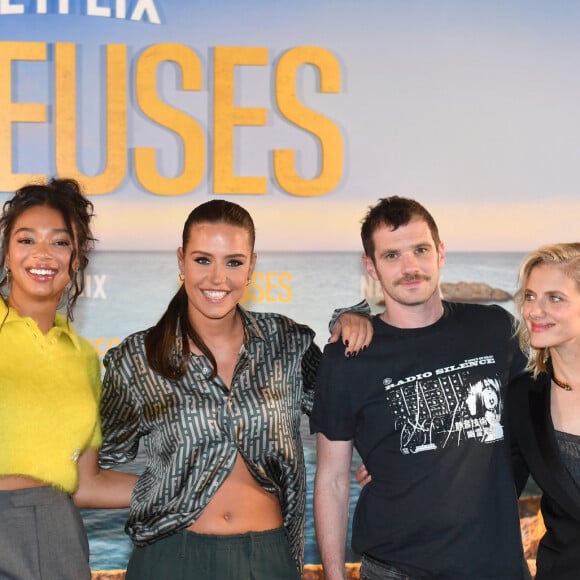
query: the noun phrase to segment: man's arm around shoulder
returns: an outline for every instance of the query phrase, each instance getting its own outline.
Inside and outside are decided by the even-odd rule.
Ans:
[[[345,548],[348,525],[349,511],[350,473],[353,446],[352,441],[332,441],[326,438],[322,433],[317,433],[317,465],[314,496],[314,516],[317,541],[322,560],[326,580],[345,580]]]

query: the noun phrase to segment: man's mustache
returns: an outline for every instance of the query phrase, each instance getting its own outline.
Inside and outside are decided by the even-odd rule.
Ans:
[[[403,283],[417,281],[422,280],[427,282],[431,280],[430,276],[423,274],[413,274],[411,275],[407,275],[403,276],[395,281],[394,285],[397,286]]]

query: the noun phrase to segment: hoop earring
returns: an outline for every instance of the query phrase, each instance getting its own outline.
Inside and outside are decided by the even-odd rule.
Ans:
[[[179,282],[183,284],[185,279],[184,273],[181,270],[178,275]]]

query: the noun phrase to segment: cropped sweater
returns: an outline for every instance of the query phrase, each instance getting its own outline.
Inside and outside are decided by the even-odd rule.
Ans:
[[[72,325],[62,315],[57,314],[54,325],[46,335],[42,333],[33,319],[20,316],[0,298],[0,475],[26,475],[70,493],[78,486],[77,462],[81,453],[88,448],[99,448],[101,441],[101,434],[98,409],[101,386],[99,361],[95,351],[88,342],[78,336]]]

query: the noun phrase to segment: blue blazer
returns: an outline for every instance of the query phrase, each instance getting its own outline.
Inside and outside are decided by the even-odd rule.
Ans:
[[[580,580],[580,491],[561,461],[552,420],[550,400],[551,380],[548,374],[542,373],[535,380],[529,375],[523,375],[512,382],[507,389],[507,420],[513,456],[514,473],[518,494],[522,491],[530,473],[543,492],[541,505],[542,513],[547,530],[538,547],[536,580]]]

